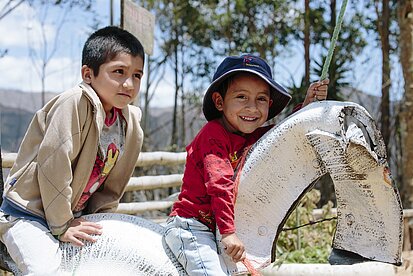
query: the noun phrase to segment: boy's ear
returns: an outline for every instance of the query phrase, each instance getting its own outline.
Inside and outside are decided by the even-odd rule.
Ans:
[[[212,97],[212,101],[213,101],[215,106],[218,111],[222,111],[223,109],[223,99],[220,93],[218,92],[213,92]]]
[[[91,68],[86,65],[83,65],[81,69],[81,73],[83,81],[88,84],[91,84],[93,71],[92,70]]]

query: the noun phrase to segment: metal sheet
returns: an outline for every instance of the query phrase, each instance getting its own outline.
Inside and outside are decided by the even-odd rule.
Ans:
[[[333,247],[354,252],[369,259],[396,264],[401,262],[402,229],[402,209],[398,192],[390,176],[387,165],[383,140],[373,120],[364,108],[354,103],[329,101],[313,103],[288,118],[272,129],[255,144],[248,154],[241,174],[235,211],[235,222],[238,236],[246,247],[247,257],[256,268],[266,267],[275,257],[273,247],[284,224],[293,207],[318,178],[327,173],[332,176],[337,197],[338,219],[337,231],[333,243]],[[246,270],[242,265],[238,265],[240,270]]]

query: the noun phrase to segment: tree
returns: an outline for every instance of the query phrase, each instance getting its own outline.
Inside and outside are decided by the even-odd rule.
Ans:
[[[47,73],[47,68],[49,63],[52,59],[58,49],[59,35],[66,20],[69,9],[62,9],[62,16],[59,17],[59,22],[57,22],[56,36],[55,36],[51,46],[49,43],[49,41],[46,35],[46,21],[49,16],[49,6],[46,4],[38,7],[39,10],[38,17],[40,25],[40,33],[33,34],[36,41],[31,41],[32,37],[29,36],[29,54],[33,65],[36,70],[41,81],[42,106],[46,103],[45,94],[45,89]],[[37,40],[41,44],[38,51],[34,46]]]
[[[328,70],[328,77],[330,81],[328,95],[328,99],[339,100],[343,100],[343,96],[340,92],[341,88],[349,86],[348,73],[350,71],[351,65],[356,59],[358,54],[365,48],[366,42],[362,35],[360,28],[363,24],[363,17],[358,13],[351,14],[347,11],[346,15],[344,19]],[[304,60],[309,59],[314,61],[314,66],[312,67],[313,77],[320,78],[322,70],[335,28],[337,24],[337,4],[336,0],[330,0],[327,7],[324,2],[319,2],[311,6],[305,4],[305,19],[308,15],[312,30],[310,39],[314,46],[320,45],[323,50],[319,59],[315,56],[310,57],[310,51],[306,50],[304,54]],[[320,190],[322,196],[320,201],[320,205],[324,205],[330,200],[334,199],[334,191],[331,179],[326,175],[318,181],[317,186]],[[294,104],[291,107],[303,101],[308,87],[307,78],[310,79],[307,72],[299,86],[294,84],[290,89],[293,91],[293,100]],[[307,27],[304,19],[304,42],[309,38],[306,38]],[[303,38],[301,32],[299,38]]]
[[[382,53],[382,85],[381,114],[381,131],[386,145],[389,146],[390,132],[390,90],[391,80],[390,76],[391,72],[390,61],[390,43],[389,39],[390,25],[390,13],[389,0],[380,0],[382,1],[375,0],[375,8],[377,15],[377,28],[380,38]],[[389,150],[389,147],[386,148]]]
[[[270,0],[252,1],[229,1],[221,2],[214,8],[214,14],[211,21],[219,22],[214,29],[214,37],[216,48],[214,49],[215,55],[221,57],[229,55],[237,55],[241,53],[255,53],[267,60],[271,67],[276,66],[276,58],[286,51],[286,46],[290,43],[297,31],[295,23],[296,19],[299,15],[294,7],[296,1],[290,1],[282,0],[274,1]]]
[[[310,11],[311,13],[310,6],[310,0],[304,0],[305,4],[304,5],[304,40],[303,38],[304,50],[305,69],[304,78],[304,83],[303,81],[304,86],[308,86],[310,83],[310,59],[311,61],[310,54],[310,43],[311,45],[310,36]]]
[[[293,97],[289,109],[289,113],[295,105],[300,104],[304,100],[309,83],[319,80],[327,54],[333,32],[336,25],[337,9],[337,4],[335,0],[323,1],[311,1],[307,4],[304,0],[304,11],[301,17],[298,21],[296,27],[299,31],[294,39],[304,42],[304,49],[305,73],[300,83],[296,84],[293,77],[291,83],[288,87]],[[347,10],[328,71],[328,78],[330,79],[328,99],[339,100],[344,100],[343,96],[340,92],[341,88],[350,86],[349,73],[354,63],[367,44],[364,36],[363,38],[364,21],[364,17],[362,13],[355,10],[351,4],[347,6]],[[321,49],[321,51],[314,50],[310,51],[310,46],[314,49]],[[310,29],[308,38],[308,29]]]
[[[1,7],[0,12],[0,20],[1,20],[10,13],[23,3],[26,0],[21,0],[16,3],[16,1],[10,0],[5,2],[3,7]],[[6,49],[1,49],[0,47],[0,58],[4,57],[7,54],[8,50]]]
[[[187,96],[190,92],[186,91],[186,83],[190,82],[190,77],[196,80],[190,84],[193,89],[203,81],[200,79],[210,74],[202,73],[203,70],[208,70],[207,60],[205,51],[200,51],[200,48],[208,48],[211,44],[208,34],[213,28],[203,12],[209,12],[208,1],[202,2],[181,0],[172,2],[159,0],[161,1],[148,1],[148,4],[156,14],[157,24],[161,33],[159,43],[166,64],[172,68],[174,77],[174,87],[175,91],[173,113],[171,122],[172,126],[170,143],[171,149],[182,149],[186,143],[185,139],[186,135],[185,128],[185,112],[190,106],[186,107]]]
[[[413,204],[413,71],[410,69],[413,68],[413,0],[399,0],[398,7],[398,19],[400,30],[399,42],[400,48],[400,60],[402,65],[404,80],[404,97],[402,103],[402,110],[403,136],[402,142],[403,148],[403,186],[401,192],[404,205],[404,208],[412,208]]]
[[[397,7],[401,1],[389,0],[366,1],[361,6],[366,16],[366,21],[365,28],[370,36],[370,43],[377,45],[381,52],[381,91],[380,114],[380,119],[378,122],[387,150],[387,159],[394,175],[401,188],[406,184],[402,181],[404,173],[401,169],[403,167],[401,155],[401,134],[399,118],[399,104],[395,101],[391,101],[391,88],[396,86],[394,81],[392,82],[391,74],[392,68],[392,56],[396,56],[399,50],[398,39],[399,27],[397,23]]]
[[[0,11],[0,20],[2,19],[14,10],[24,2],[25,0],[14,1],[12,0],[7,0],[9,1],[5,1],[3,6]]]

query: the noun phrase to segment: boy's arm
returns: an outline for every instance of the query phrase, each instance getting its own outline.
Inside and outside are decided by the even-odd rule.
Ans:
[[[203,161],[203,167],[204,179],[208,195],[211,197],[211,208],[214,214],[217,226],[221,234],[235,233],[234,218],[235,187],[232,178],[234,174],[234,170],[231,165],[229,158],[228,145],[230,143],[225,136],[221,137],[218,133],[213,133],[213,137],[208,136],[205,140],[199,142],[204,146],[201,151],[201,155],[204,156]]]
[[[71,221],[71,222],[67,230],[62,234],[58,236],[59,240],[65,242],[69,242],[76,246],[83,246],[85,241],[94,242],[98,239],[92,235],[102,235],[102,226],[97,223],[88,221],[81,217],[80,217]]]
[[[77,156],[81,148],[81,138],[83,127],[82,122],[86,121],[82,117],[82,112],[88,109],[87,102],[83,101],[78,102],[76,97],[69,97],[59,104],[55,104],[48,112],[44,112],[44,117],[39,119],[39,124],[44,124],[44,137],[39,148],[37,161],[38,163],[38,179],[40,194],[45,214],[45,218],[53,235],[58,235],[64,233],[73,219],[73,215],[71,209],[71,201],[73,196],[71,184],[73,180],[72,162]]]
[[[323,79],[325,80],[315,82],[311,84],[307,90],[305,99],[300,108],[304,107],[310,103],[314,101],[319,101],[324,100],[327,98],[328,90],[329,79]]]
[[[243,261],[244,260],[246,256],[245,247],[241,240],[239,240],[239,239],[235,233],[231,233],[233,234],[226,234],[222,235],[222,237],[221,241],[224,245],[225,251],[232,259],[235,262]]]

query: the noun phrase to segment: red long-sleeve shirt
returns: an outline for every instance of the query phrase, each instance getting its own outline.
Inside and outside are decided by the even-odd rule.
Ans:
[[[221,234],[235,233],[234,218],[235,187],[233,179],[235,165],[240,157],[244,148],[256,142],[271,126],[263,127],[258,129],[250,134],[243,136],[228,132],[220,123],[219,120],[214,120],[207,123],[200,131],[191,143],[186,147],[187,153],[186,165],[183,178],[183,183],[178,200],[174,205],[170,216],[177,215],[188,218],[195,218],[207,225],[214,232],[216,224]]]

